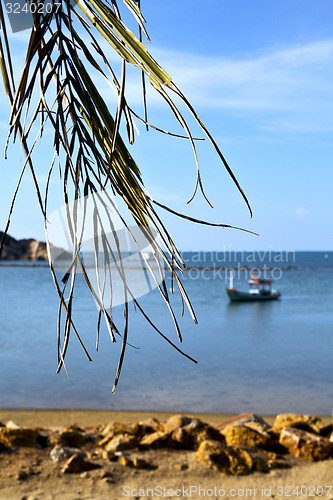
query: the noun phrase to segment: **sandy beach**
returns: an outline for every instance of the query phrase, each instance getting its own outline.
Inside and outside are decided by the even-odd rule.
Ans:
[[[141,469],[126,467],[117,461],[103,462],[103,466],[87,472],[76,474],[65,474],[61,471],[63,464],[55,463],[49,458],[50,449],[26,448],[22,447],[13,452],[0,453],[0,500],[41,500],[62,499],[66,500],[99,499],[180,498],[188,499],[211,498],[322,498],[333,499],[333,459],[314,462],[298,458],[290,458],[291,468],[272,470],[268,473],[254,472],[244,476],[230,476],[209,468],[195,458],[195,452],[188,450],[162,449],[154,449],[143,451],[135,451],[134,455],[145,459],[155,466],[148,469]],[[104,426],[113,421],[128,425],[152,417],[162,422],[167,420],[172,414],[168,413],[69,410],[65,411],[49,410],[0,410],[0,421],[4,424],[10,420],[21,426],[48,429],[53,431],[75,426],[93,429]],[[214,426],[232,417],[231,415],[204,414],[195,414],[199,419]],[[272,425],[275,416],[265,416],[265,421]],[[323,417],[322,421],[325,425],[331,423],[331,417]]]

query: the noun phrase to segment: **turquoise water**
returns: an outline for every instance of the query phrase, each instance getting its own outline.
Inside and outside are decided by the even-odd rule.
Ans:
[[[106,330],[102,328],[99,353],[95,349],[97,309],[79,276],[74,315],[78,329],[93,359],[89,363],[73,335],[71,339],[67,360],[67,367],[72,384],[64,371],[57,375],[56,325],[58,309],[57,297],[49,270],[41,265],[1,264],[0,270],[0,407],[80,408],[222,412],[253,411],[260,414],[292,411],[331,415],[333,405],[333,252],[298,252],[294,254],[257,254],[255,263],[251,254],[231,254],[225,253],[185,253],[184,258],[193,269],[185,272],[183,282],[193,304],[199,323],[195,326],[188,313],[181,319],[181,303],[176,297],[174,301],[183,336],[182,349],[198,361],[197,365],[184,358],[157,335],[141,316],[130,305],[130,323],[129,342],[138,348],[127,348],[124,366],[116,394],[111,393],[121,343],[112,344]],[[229,304],[224,289],[226,282],[226,267],[236,267],[234,286],[246,289],[247,269],[239,270],[241,266],[267,266],[276,279],[275,286],[283,294],[279,302]],[[167,310],[155,290],[139,301],[165,333],[177,344],[177,337]],[[120,306],[115,312],[118,325],[124,321]]]

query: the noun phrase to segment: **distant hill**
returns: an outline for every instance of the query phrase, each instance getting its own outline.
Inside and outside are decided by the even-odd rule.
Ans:
[[[48,260],[46,243],[42,242],[32,239],[25,239],[17,240],[7,234],[5,238],[5,243],[4,248],[0,260],[18,260],[39,261],[43,261]],[[3,236],[3,232],[0,230],[0,241]]]

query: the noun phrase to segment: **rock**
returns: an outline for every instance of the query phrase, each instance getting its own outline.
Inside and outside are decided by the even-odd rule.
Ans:
[[[177,448],[189,449],[193,449],[194,448],[194,444],[196,441],[196,433],[192,433],[187,430],[183,427],[178,427],[172,432],[171,437],[172,441],[175,442]]]
[[[24,469],[21,469],[17,471],[15,478],[20,481],[25,480],[27,479],[29,475]]]
[[[175,430],[180,427],[183,427],[190,424],[192,422],[201,422],[197,419],[195,419],[191,417],[180,415],[177,414],[170,417],[166,422],[162,424],[164,433],[171,433]]]
[[[5,244],[2,253],[1,260],[47,260],[47,248],[45,242],[41,242],[31,239],[24,239],[18,240],[6,234],[5,240]],[[0,240],[3,235],[3,231],[0,231]]]
[[[132,460],[133,460],[133,467],[139,469],[150,469],[154,467],[147,461],[141,458],[134,457]]]
[[[110,478],[112,477],[112,474],[111,473],[104,470],[102,470],[100,476],[101,479]]]
[[[210,424],[205,423],[199,419],[195,418],[190,418],[190,421],[186,424],[182,426],[184,428],[192,432],[199,432],[204,429],[212,426],[208,425]]]
[[[201,442],[208,439],[212,439],[224,442],[224,438],[217,429],[214,428],[196,418],[182,415],[173,415],[164,423],[162,425],[163,430],[154,432],[155,436],[161,436],[155,432],[160,432],[170,436],[169,441],[164,435],[165,442],[164,446],[188,449],[197,449]]]
[[[123,456],[131,457],[130,456],[132,455],[129,452],[125,451],[117,451],[119,452],[115,452],[115,455],[117,458],[118,459]]]
[[[255,471],[264,473],[268,473],[270,471],[270,467],[268,463],[263,458],[258,456],[259,457],[255,457],[253,461],[252,470]],[[253,457],[251,453],[252,459]]]
[[[239,427],[243,430],[238,431],[235,429],[234,433],[238,435],[248,433],[249,442],[244,441],[244,435],[238,443],[235,440],[235,444],[246,444],[253,446],[258,446],[270,449],[276,451],[282,451],[278,441],[278,436],[272,430],[270,425],[258,415],[250,413],[245,413],[236,416],[222,423],[217,426],[221,433],[225,435],[225,429],[229,429],[229,434],[231,428]],[[250,435],[254,441],[258,436],[250,431],[246,433],[244,428],[252,429],[261,435],[260,443],[251,442]],[[231,438],[227,443],[231,445],[234,441]]]
[[[229,459],[230,465],[226,472],[233,475],[245,475],[249,474],[253,470],[255,470],[256,464],[258,461],[254,459],[250,453],[246,450],[236,446],[226,448],[229,455]]]
[[[195,447],[200,445],[204,440],[213,440],[218,441],[224,444],[225,444],[225,436],[219,431],[214,427],[211,426],[207,424],[202,431],[198,432],[196,440]]]
[[[125,431],[129,434],[136,435],[136,436],[143,432],[139,424],[138,423],[134,423],[127,426],[127,431]]]
[[[7,447],[39,447],[38,440],[40,435],[37,429],[27,428],[20,427],[15,429],[0,428],[0,443],[4,444]]]
[[[237,475],[246,475],[253,471],[266,473],[275,468],[287,468],[289,465],[284,458],[272,452],[268,452],[264,450],[256,450],[235,445],[231,446],[223,446],[223,444],[209,439],[201,444],[196,454],[196,458],[200,461],[204,462],[208,467],[216,469],[223,473]]]
[[[262,434],[266,435],[267,433],[269,434],[271,430],[271,428],[267,426],[269,424],[263,424],[259,422],[254,421],[250,421],[243,424],[247,427],[253,429]]]
[[[163,430],[163,424],[159,422],[156,418],[151,418],[151,417],[139,422],[140,431],[143,435],[148,434],[162,430]]]
[[[309,432],[320,433],[320,423],[321,419],[317,417],[313,416],[291,413],[281,414],[277,415],[273,426],[272,430],[278,434],[286,427],[291,427],[301,429]]]
[[[113,477],[111,473],[106,471],[102,471],[100,477],[100,479],[104,480],[104,482],[109,483],[113,483],[114,481]]]
[[[50,446],[49,440],[49,436],[44,434],[39,434],[39,436],[37,438],[37,443],[39,447],[43,449],[44,448],[48,448],[46,447]]]
[[[66,474],[67,473],[81,473],[86,471],[95,469],[100,468],[100,464],[90,462],[85,460],[82,456],[78,454],[74,454],[66,463],[62,469],[62,473]]]
[[[197,451],[196,455],[196,459],[200,461],[205,463],[209,468],[214,468],[226,472],[230,466],[229,456],[225,447],[220,442],[211,440],[207,440],[202,442]]]
[[[126,456],[123,456],[119,457],[119,462],[122,466],[127,467],[131,467],[132,465],[132,461],[130,457]]]
[[[196,454],[196,459],[206,464],[209,468],[213,468],[227,474],[244,475],[249,474],[253,465],[253,461],[248,453],[244,450],[228,447],[227,449],[220,441],[208,440],[201,443]]]
[[[8,429],[19,429],[20,427],[20,425],[11,420],[9,420],[8,422],[7,420],[5,427]]]
[[[249,423],[244,424],[245,426],[254,430],[258,432],[267,438],[268,437],[267,443],[264,447],[268,450],[278,453],[285,453],[285,449],[279,442],[279,435],[275,433],[272,429],[262,425],[260,422],[247,422]]]
[[[272,469],[285,468],[289,468],[290,465],[283,456],[277,454],[273,452],[259,449],[257,450],[251,449],[247,449],[252,458],[253,462],[252,470],[260,472],[267,472]]]
[[[87,457],[90,459],[98,459],[102,457],[103,457],[104,450],[94,449],[96,450],[91,451],[87,453]]]
[[[119,459],[119,463],[125,467],[131,467],[139,469],[150,469],[154,467],[150,464],[150,463],[143,459],[135,457],[123,456],[122,455]]]
[[[110,436],[109,440],[113,438],[115,436],[119,434],[129,433],[128,430],[128,426],[127,426],[116,421],[112,421],[103,429],[102,434],[105,437]]]
[[[313,460],[314,461],[327,459],[333,457],[333,443],[329,440],[320,436],[300,429],[289,427],[284,427],[281,432],[280,437],[280,443],[288,449],[289,453],[297,457],[301,457]]]
[[[182,427],[177,428],[172,432],[171,437],[174,442],[179,444],[179,447],[187,449],[197,449],[203,441],[208,440],[215,440],[220,442],[225,443],[225,439],[223,435],[216,429],[204,423],[197,419],[193,419],[189,424]]]
[[[333,432],[333,424],[325,424],[323,425],[319,425],[320,433],[320,435],[324,437],[328,437],[328,439]]]
[[[79,447],[85,443],[89,438],[86,433],[79,428],[75,427],[70,427],[58,433],[50,436],[49,440],[51,445],[59,445],[65,447]]]
[[[158,431],[151,434],[149,434],[143,437],[140,442],[139,445],[140,448],[147,448],[156,449],[163,448],[174,447],[174,443],[171,437],[168,433],[162,431]]]
[[[139,445],[138,441],[135,436],[127,434],[116,435],[111,441],[107,442],[109,443],[105,446],[105,450],[113,452],[126,450],[134,448]]]
[[[268,457],[268,461],[267,461],[269,468],[273,470],[273,469],[286,468],[290,468],[291,466],[286,460],[283,456],[273,454],[273,456]]]
[[[103,459],[110,461],[110,462],[117,461],[118,457],[115,452],[104,450],[103,453]]]
[[[140,435],[140,428],[139,424],[133,424],[129,426],[120,423],[115,421],[107,425],[103,431],[102,430],[103,439],[98,442],[98,445],[104,447],[112,440],[119,435]]]
[[[109,477],[104,477],[103,480],[105,483],[114,483],[114,481],[112,477],[111,476]]]
[[[227,445],[245,445],[254,447],[265,448],[268,446],[271,441],[271,437],[266,431],[260,432],[247,426],[242,424],[234,425],[231,424],[223,428],[221,432],[222,432],[225,438]]]
[[[28,260],[33,261],[48,260],[48,255],[46,243],[31,239],[24,239],[18,240],[6,234],[1,260]],[[57,258],[63,258],[71,259],[72,255],[60,248],[50,245],[53,262]],[[0,241],[2,238],[4,232],[0,231]]]
[[[60,445],[56,445],[50,452],[49,456],[53,461],[58,462],[67,459],[76,454],[84,458],[86,457],[86,453],[76,448],[66,447],[61,447]]]
[[[236,416],[232,418],[227,420],[216,426],[220,430],[229,425],[246,425],[254,423],[260,425],[262,429],[267,431],[271,426],[263,419],[259,416],[255,414],[249,413],[244,413]]]
[[[38,472],[37,472],[30,467],[26,468],[23,466],[21,466],[17,471],[15,477],[16,479],[21,481],[24,480],[28,479],[29,477],[33,475],[38,474]]]
[[[9,449],[4,443],[0,441],[0,453],[3,452],[5,452],[9,450]]]

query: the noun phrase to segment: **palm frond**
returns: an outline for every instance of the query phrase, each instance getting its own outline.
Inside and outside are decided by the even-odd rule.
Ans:
[[[181,333],[164,280],[164,268],[168,270],[178,287],[182,303],[186,304],[195,322],[197,320],[189,299],[178,275],[185,267],[179,251],[154,207],[157,206],[189,221],[213,226],[233,227],[199,220],[174,211],[155,200],[146,192],[139,168],[120,134],[122,120],[125,119],[129,143],[134,143],[134,118],[139,118],[146,125],[167,134],[171,133],[148,123],[145,85],[146,79],[167,103],[185,134],[170,134],[190,140],[197,170],[197,178],[194,196],[199,188],[208,202],[201,179],[195,138],[172,94],[186,106],[203,132],[207,136],[251,211],[248,201],[217,144],[190,104],[169,75],[151,56],[143,43],[142,32],[149,39],[139,1],[123,0],[124,4],[134,16],[140,39],[123,23],[116,0],[77,0],[75,5],[68,0],[53,3],[53,11],[43,16],[35,15],[26,54],[25,64],[16,88],[4,14],[0,3],[0,65],[5,88],[11,108],[7,143],[18,136],[26,156],[25,162],[14,197],[5,233],[7,232],[18,189],[26,166],[30,169],[45,222],[50,268],[59,298],[58,331],[58,371],[63,367],[72,330],[90,359],[73,321],[73,304],[77,273],[81,272],[99,308],[96,346],[98,347],[100,324],[103,316],[112,341],[121,338],[122,346],[114,386],[115,391],[118,382],[128,342],[129,303],[130,299],[156,332],[185,356],[193,361],[191,357],[182,352],[152,321],[140,305],[135,294],[129,285],[123,263],[118,257],[122,250],[116,228],[110,215],[110,209],[117,216],[133,241],[153,282],[170,312],[178,338],[181,342]],[[72,249],[71,263],[60,280],[55,269],[49,240],[47,204],[50,180],[55,174],[54,164],[57,156],[59,165],[59,178],[62,183],[67,223]],[[54,156],[48,171],[48,179],[43,202],[32,159],[36,140],[31,134],[42,136],[46,127],[53,132]],[[137,67],[142,76],[144,108],[144,119],[128,106],[126,96],[126,69],[129,64]],[[94,286],[81,254],[85,229],[89,222],[93,227],[93,243],[97,286]],[[141,230],[153,253],[155,270],[145,256],[140,240],[114,203],[113,194],[123,200],[134,222]],[[113,277],[114,268],[121,281],[124,298],[124,325],[122,330],[113,321]],[[97,83],[97,76],[102,76],[118,95],[115,113],[111,113]],[[120,79],[116,75],[104,43],[121,57]],[[94,202],[92,213],[87,211],[86,201],[88,197]],[[110,286],[110,304],[105,305],[106,289]],[[79,208],[80,203],[84,207],[81,216]],[[105,275],[98,274],[101,266]]]

